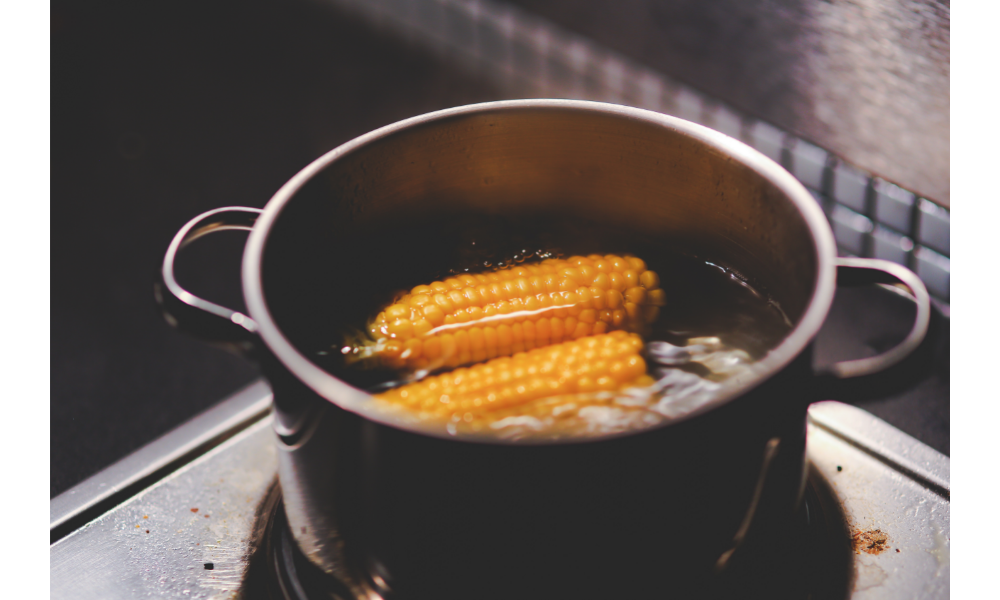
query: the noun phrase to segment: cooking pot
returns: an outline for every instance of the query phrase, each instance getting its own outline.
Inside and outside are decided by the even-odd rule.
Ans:
[[[171,324],[254,357],[272,386],[283,506],[295,544],[313,564],[363,595],[402,598],[599,597],[671,592],[694,596],[728,565],[750,531],[778,523],[800,503],[804,483],[806,410],[810,401],[828,398],[862,399],[918,377],[932,311],[926,289],[912,272],[886,261],[837,257],[833,236],[818,203],[789,173],[757,151],[721,133],[670,116],[623,106],[570,100],[520,100],[464,106],[411,118],[364,135],[325,154],[286,182],[263,209],[224,207],[194,218],[178,232],[166,253],[158,296]],[[794,327],[741,384],[674,421],[632,433],[600,438],[524,443],[454,437],[372,410],[372,397],[321,363],[316,349],[336,342],[329,333],[342,315],[356,311],[365,290],[419,268],[439,231],[421,216],[459,213],[500,217],[568,214],[666,240],[741,274],[780,305]],[[917,305],[913,329],[899,345],[878,356],[839,363],[818,374],[812,367],[812,344],[830,308],[837,284],[903,284]],[[241,271],[248,316],[201,299],[179,287],[173,273],[174,258],[184,245],[207,233],[227,229],[249,229]],[[411,236],[385,236],[410,220],[432,226]]]

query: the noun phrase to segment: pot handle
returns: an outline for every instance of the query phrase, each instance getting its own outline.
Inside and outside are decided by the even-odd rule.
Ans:
[[[922,379],[929,370],[924,365],[931,358],[932,334],[932,305],[926,288],[917,275],[905,267],[889,261],[877,259],[837,257],[837,286],[848,286],[901,283],[907,287],[915,300],[917,310],[910,332],[900,343],[884,353],[872,357],[838,362],[817,373],[814,400],[837,399],[847,401],[867,400],[890,394]]]
[[[231,230],[251,231],[262,210],[248,207],[223,207],[206,212],[192,219],[179,230],[168,247],[161,269],[161,281],[156,284],[154,293],[169,325],[194,336],[246,354],[252,349],[258,325],[248,316],[198,297],[181,287],[174,276],[174,263],[179,252],[189,243],[212,232]]]

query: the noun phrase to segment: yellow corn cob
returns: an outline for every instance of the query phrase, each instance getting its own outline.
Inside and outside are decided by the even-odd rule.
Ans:
[[[643,344],[639,335],[617,331],[524,352],[434,376],[376,395],[379,399],[403,406],[431,419],[448,419],[454,422],[487,423],[516,414],[532,414],[534,409],[552,404],[553,399],[564,403],[600,401],[602,395],[594,392],[614,392],[641,385],[650,385],[653,381],[646,373],[646,363],[640,354]]]
[[[657,275],[640,258],[596,255],[549,259],[538,263],[478,274],[467,274],[416,287],[382,312],[369,324],[369,339],[358,345],[349,345],[342,350],[352,360],[376,357],[383,365],[397,369],[431,369],[456,366],[512,354],[573,339],[619,330],[639,332],[656,319],[666,299]]]

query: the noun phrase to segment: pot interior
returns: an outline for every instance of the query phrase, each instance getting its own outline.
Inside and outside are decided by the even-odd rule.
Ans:
[[[824,285],[832,290],[832,237],[812,197],[780,167],[739,142],[696,125],[646,111],[584,102],[522,101],[444,111],[382,129],[339,148],[307,168],[305,184],[287,184],[267,208],[277,212],[264,235],[260,281],[269,319],[303,358],[358,387],[366,387],[365,374],[342,371],[339,364],[317,360],[317,352],[336,350],[346,323],[357,323],[359,330],[380,307],[372,303],[379,294],[391,302],[391,291],[431,282],[431,273],[455,258],[456,247],[478,239],[512,248],[525,239],[530,245],[550,234],[562,250],[599,245],[602,238],[612,247],[598,252],[629,251],[623,244],[663,245],[731,269],[782,310],[795,329],[769,356],[771,373],[799,353],[818,328],[829,304],[813,308],[815,294]],[[685,281],[663,281],[669,299],[671,286],[683,286]],[[296,374],[294,359],[278,356]]]

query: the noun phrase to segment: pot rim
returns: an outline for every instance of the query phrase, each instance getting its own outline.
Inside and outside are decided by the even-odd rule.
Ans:
[[[243,293],[249,314],[258,326],[258,333],[276,358],[297,378],[327,401],[370,420],[389,426],[453,441],[524,445],[581,443],[611,439],[661,429],[719,407],[757,387],[781,371],[801,353],[817,334],[828,313],[836,287],[835,266],[836,248],[832,232],[823,212],[811,195],[790,173],[768,157],[740,141],[706,127],[671,116],[643,109],[592,101],[552,99],[527,99],[489,102],[455,107],[412,117],[377,129],[338,146],[306,166],[281,187],[268,202],[253,228],[245,247],[242,266]],[[733,386],[717,397],[686,414],[652,427],[602,436],[552,440],[510,441],[492,437],[452,436],[439,428],[394,411],[372,410],[370,394],[339,379],[317,366],[297,349],[280,330],[269,309],[262,290],[262,259],[270,231],[281,212],[305,183],[341,157],[402,130],[461,115],[540,108],[596,112],[638,120],[677,131],[696,139],[749,167],[784,192],[798,210],[811,233],[817,260],[816,277],[811,298],[799,322],[778,346],[757,362],[751,376],[741,386]]]

